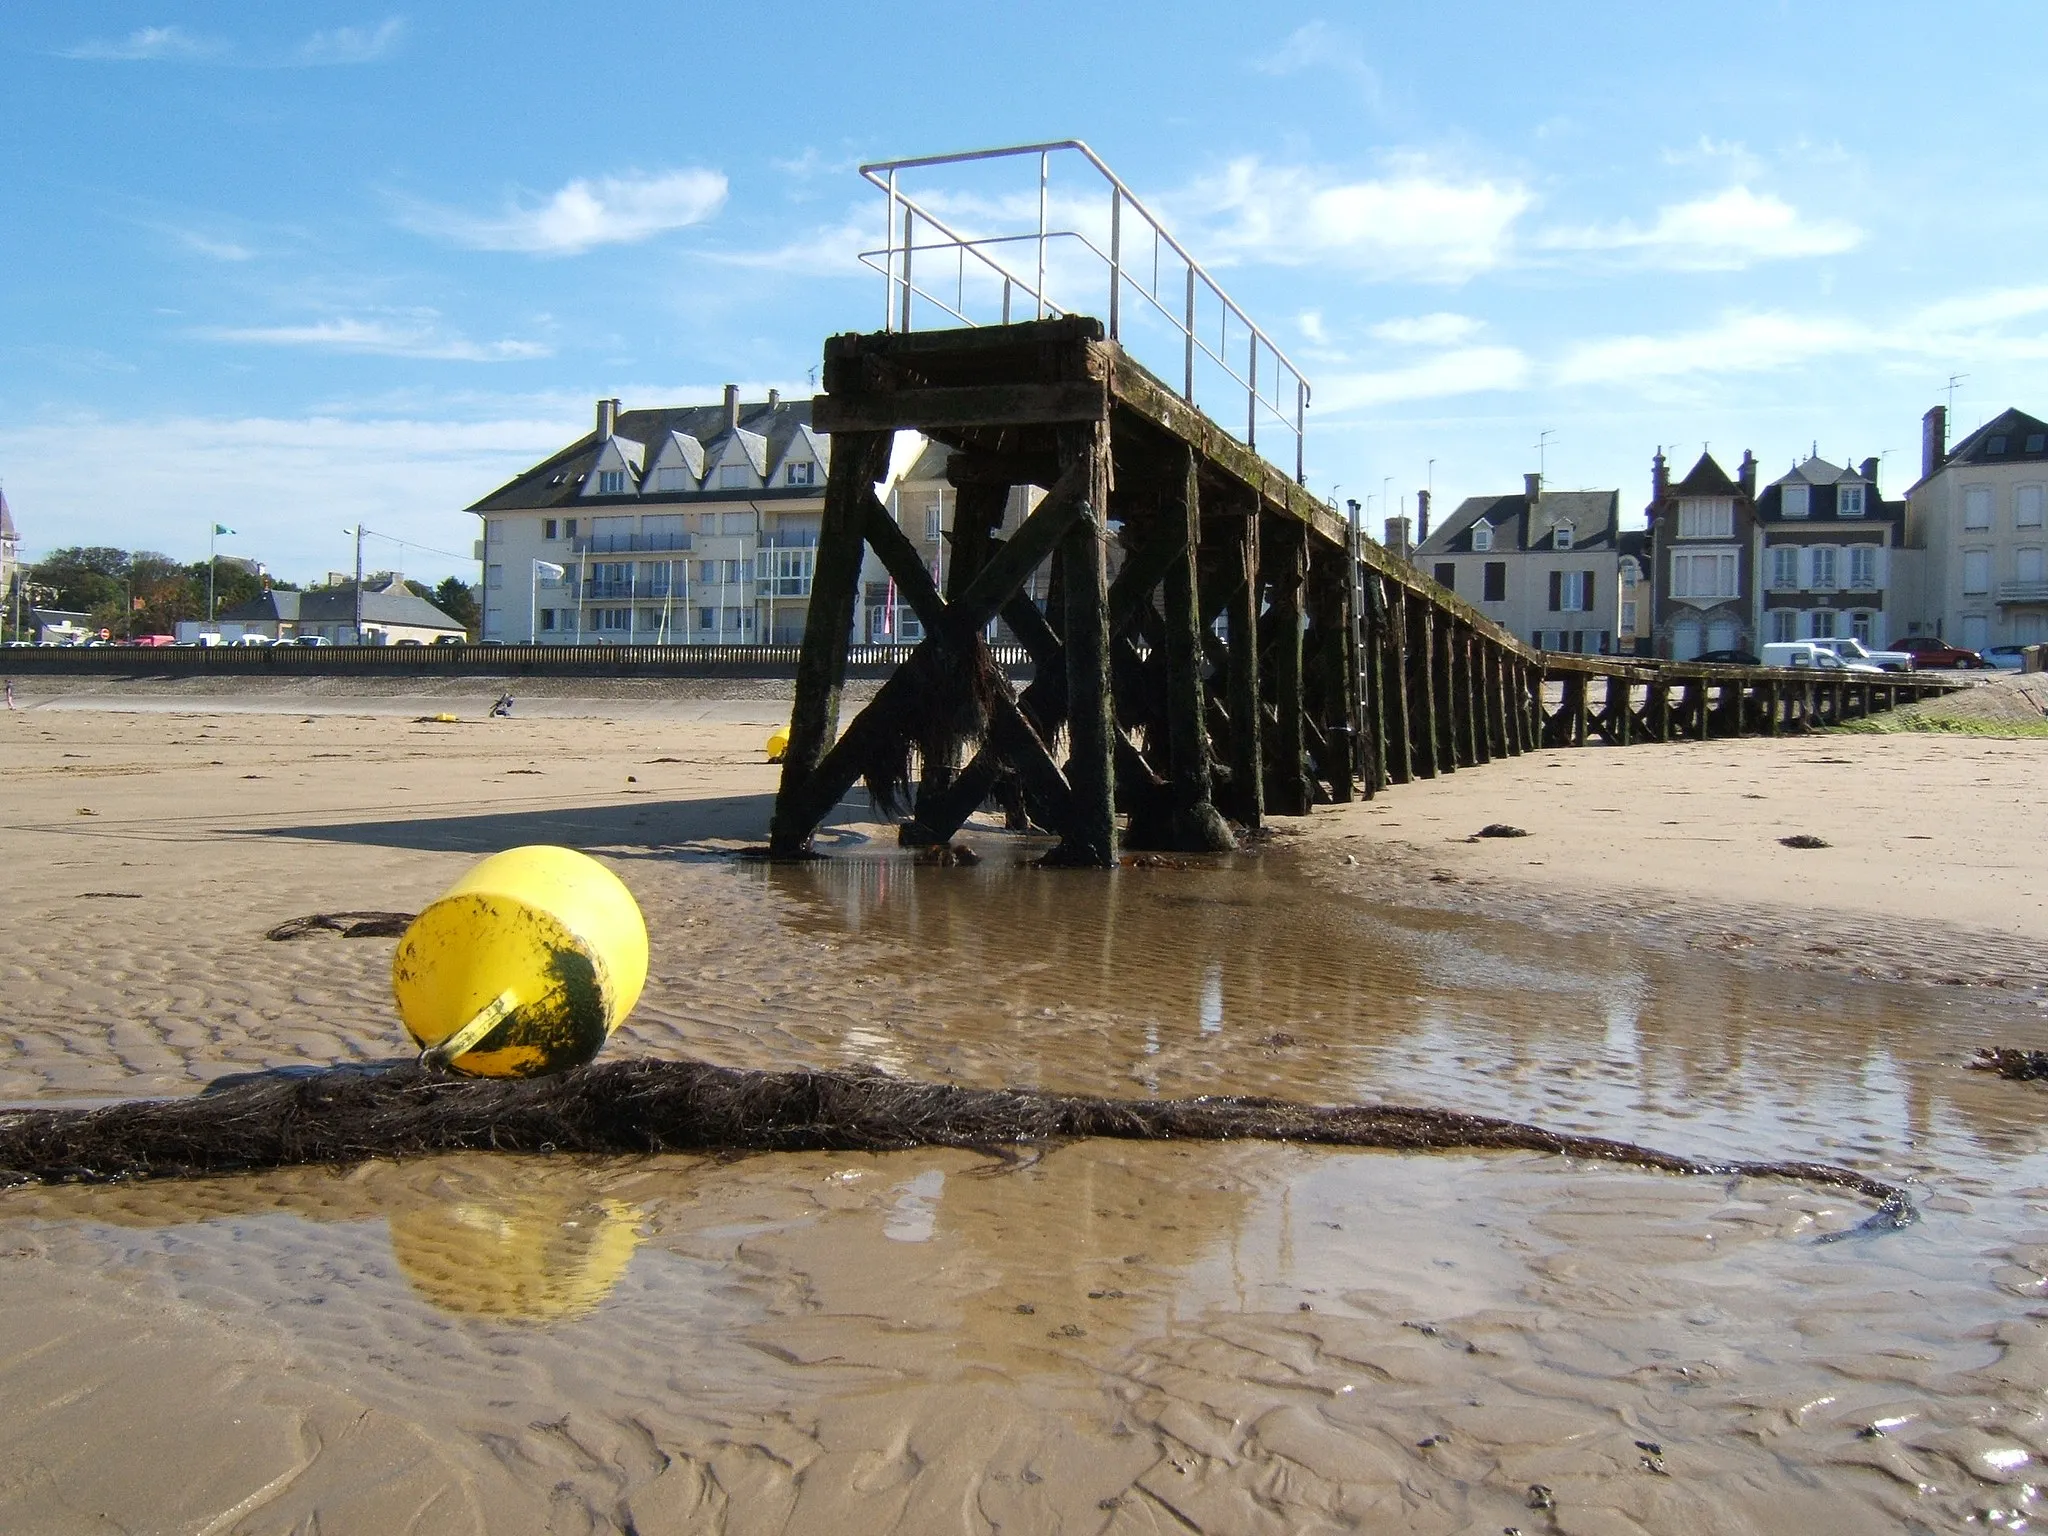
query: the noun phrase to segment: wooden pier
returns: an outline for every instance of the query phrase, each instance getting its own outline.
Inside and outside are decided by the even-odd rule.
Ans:
[[[1237,829],[1542,748],[1798,732],[1875,712],[1957,686],[1931,677],[1799,672],[1548,653],[1531,648],[1369,538],[1136,362],[1091,317],[1069,316],[1020,324],[837,336],[828,343],[813,423],[834,438],[809,614],[769,847],[776,856],[804,856],[819,824],[859,780],[900,816],[904,842],[943,843],[993,794],[1061,839],[1047,862],[1108,867],[1121,847],[1209,852],[1233,847]],[[948,473],[958,492],[944,592],[874,492],[896,431],[915,430],[954,449]],[[839,719],[865,546],[883,562],[928,636],[841,733]],[[1033,676],[1019,689],[992,660],[985,635],[998,617],[1030,652]],[[1017,527],[1003,526],[1010,489],[1024,484],[1046,493]],[[1025,595],[1032,574],[1050,564],[1044,609]]]

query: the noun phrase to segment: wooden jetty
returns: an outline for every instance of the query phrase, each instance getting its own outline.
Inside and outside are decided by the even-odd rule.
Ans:
[[[773,855],[804,856],[819,822],[864,778],[886,806],[916,786],[901,826],[906,843],[946,842],[993,792],[1060,837],[1049,862],[1108,867],[1120,848],[1223,850],[1264,820],[1544,748],[1796,732],[1859,717],[1957,686],[1912,675],[1796,672],[1536,651],[1400,559],[1263,457],[1138,363],[1093,317],[1065,315],[998,325],[841,335],[828,341],[813,423],[834,438],[807,626],[797,666],[794,710],[769,839]],[[897,431],[914,430],[953,449],[948,475],[958,492],[945,591],[873,492]],[[864,546],[883,562],[927,637],[841,733],[839,721]],[[1030,652],[1032,677],[1020,689],[991,660],[986,635],[998,617]],[[1016,527],[1004,525],[1012,486],[1046,493]],[[1024,594],[1034,571],[1049,565],[1044,609]]]

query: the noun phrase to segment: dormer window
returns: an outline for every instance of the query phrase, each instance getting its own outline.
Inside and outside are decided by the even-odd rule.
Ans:
[[[1553,548],[1560,550],[1570,550],[1573,546],[1574,528],[1568,524],[1561,524],[1555,527],[1553,534]]]
[[[1865,515],[1865,488],[1860,485],[1843,485],[1838,487],[1837,513],[1841,518],[1859,518]]]
[[[1781,488],[1781,513],[1784,518],[1807,518],[1810,511],[1810,487],[1804,484],[1786,485]]]
[[[1991,436],[1987,442],[1987,453],[1995,455],[2003,454],[2007,451],[2008,443],[2007,436],[2001,434]]]
[[[1474,524],[1471,531],[1471,546],[1474,551],[1485,552],[1493,549],[1493,528],[1491,523],[1482,520]]]
[[[626,473],[622,470],[601,470],[599,474],[598,493],[602,495],[623,495],[626,491]]]
[[[792,462],[785,469],[785,483],[791,486],[810,486],[816,483],[816,466],[815,462]]]
[[[720,467],[718,475],[718,489],[742,489],[750,486],[751,478],[749,470],[743,465],[726,465]]]
[[[693,489],[693,479],[687,467],[677,466],[670,466],[657,469],[654,482],[654,490],[662,492],[686,492]]]
[[[2025,441],[2025,453],[2036,454],[2043,452],[2044,448],[2048,448],[2048,435],[2036,433],[2028,435]]]

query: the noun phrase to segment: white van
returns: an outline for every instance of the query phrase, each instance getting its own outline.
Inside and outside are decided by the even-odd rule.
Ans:
[[[1824,645],[1811,640],[1765,643],[1761,655],[1762,666],[1772,668],[1879,673],[1882,669],[1869,663],[1846,661]]]

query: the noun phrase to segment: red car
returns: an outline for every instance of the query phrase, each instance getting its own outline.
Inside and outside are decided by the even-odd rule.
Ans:
[[[1987,664],[1977,652],[1950,645],[1935,636],[1921,635],[1895,640],[1890,648],[1912,654],[1916,669],[1946,668],[1965,669],[1982,668]]]

